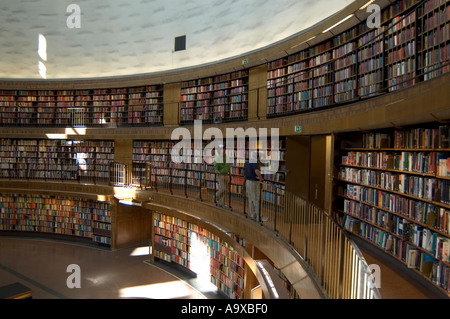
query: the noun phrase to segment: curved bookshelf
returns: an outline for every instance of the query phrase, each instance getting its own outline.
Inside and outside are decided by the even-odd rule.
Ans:
[[[77,81],[75,89],[59,89],[66,84],[49,81],[39,82],[3,81],[0,85],[0,126],[67,127],[122,127],[157,126],[179,124],[191,124],[193,120],[199,119],[213,123],[232,122],[253,119],[255,112],[269,118],[298,114],[318,109],[335,107],[407,88],[449,72],[450,66],[449,49],[450,6],[446,0],[399,0],[381,9],[381,27],[371,29],[366,22],[349,22],[347,28],[338,32],[322,34],[321,40],[300,41],[297,51],[282,49],[286,44],[300,40],[307,36],[302,34],[277,45],[287,56],[280,58],[268,58],[251,66],[243,65],[237,70],[220,72],[222,64],[207,66],[194,78],[186,71],[181,71],[182,77],[166,82],[174,75],[170,73],[148,78],[151,84],[127,86],[121,83],[144,81],[145,75],[122,79]],[[253,70],[265,64],[268,72],[255,76]],[[177,82],[180,86],[179,91],[172,91],[165,86]],[[346,9],[357,15],[362,14],[361,10],[354,10],[355,4]],[[67,81],[66,86],[74,87],[74,83]],[[176,110],[167,106],[176,103]],[[261,94],[265,91],[267,95],[266,100]],[[211,75],[202,76],[203,71]]]
[[[193,222],[189,222],[183,219],[163,214],[158,212],[153,212],[154,236],[152,240],[152,254],[154,258],[160,259],[170,263],[175,263],[195,272],[200,270],[205,270],[204,264],[209,265],[207,270],[209,271],[210,281],[231,299],[241,299],[244,297],[245,269],[245,262],[243,257],[238,254],[238,252],[214,233],[201,227]]]
[[[336,165],[337,177],[335,181],[337,188],[334,212],[337,219],[343,224],[344,228],[374,245],[423,276],[448,295],[450,291],[450,200],[448,195],[450,188],[447,166],[449,151],[448,145],[449,125],[431,123],[423,126],[364,133],[343,134],[337,138],[341,144]]]
[[[91,240],[93,243],[97,243],[102,245],[111,246],[112,203],[110,198],[103,201],[96,200],[79,196],[71,196],[2,192],[0,195],[1,202],[0,209],[0,230],[7,232],[29,233],[68,236],[83,241]]]
[[[0,129],[5,135],[0,141],[0,172],[3,180],[49,181],[108,184],[110,176],[108,166],[114,162],[124,162],[136,171],[141,171],[147,161],[155,162],[157,174],[150,176],[155,181],[163,182],[169,178],[189,178],[197,182],[194,168],[185,169],[177,166],[170,174],[160,157],[167,156],[167,143],[172,128],[181,124],[189,126],[194,118],[208,120],[212,125],[219,118],[227,125],[262,126],[277,122],[283,130],[282,135],[295,135],[290,129],[299,122],[309,127],[318,126],[319,121],[329,124],[340,121],[341,112],[348,112],[337,130],[353,131],[396,125],[389,116],[398,112],[391,105],[405,100],[409,103],[423,91],[438,86],[436,91],[427,92],[427,96],[448,91],[449,50],[450,2],[442,0],[398,0],[383,8],[382,25],[379,29],[369,29],[362,23],[350,22],[338,31],[320,36],[315,40],[308,40],[310,33],[296,37],[263,52],[268,55],[249,64],[232,66],[221,63],[202,67],[193,77],[192,70],[126,78],[77,81],[1,81],[0,86]],[[448,239],[446,228],[430,227],[428,218],[418,220],[392,209],[347,195],[357,189],[405,201],[410,205],[430,205],[446,215],[450,205],[433,195],[412,193],[403,189],[390,188],[389,180],[402,179],[416,185],[447,186],[450,178],[439,173],[438,153],[448,153],[448,148],[412,146],[358,147],[335,148],[347,152],[347,161],[338,161],[340,176],[336,182],[346,186],[334,193],[340,202],[333,212],[340,216],[347,216],[344,224],[347,228],[364,225],[366,234],[388,234],[375,244],[386,250],[387,240],[391,238],[392,248],[389,253],[413,267],[423,267],[423,257],[437,259],[436,255],[387,225],[384,216],[398,224],[411,224]],[[424,105],[416,104],[407,116],[418,124],[438,115],[440,119],[449,119],[448,105],[439,106],[438,110],[415,112]],[[394,153],[393,166],[381,166],[350,160],[356,152],[382,158],[387,153]],[[87,134],[58,140],[45,136],[49,132],[61,133],[65,127],[77,132],[79,128],[88,128]],[[434,163],[416,171],[398,166],[396,157],[411,156],[413,162]],[[94,167],[81,177],[77,153],[91,153],[83,165]],[[366,106],[370,111],[367,116],[353,120],[352,111],[364,112]],[[387,114],[370,122],[363,122],[379,110]],[[415,251],[416,257],[422,263],[409,263],[409,251]],[[284,174],[273,177],[274,182],[284,185]],[[438,259],[438,267],[448,269],[448,261]],[[399,244],[408,242],[408,254],[404,253]],[[264,197],[266,201],[275,202],[269,190]],[[240,195],[241,180],[232,185]],[[96,232],[103,235],[106,230],[97,224]],[[323,129],[328,134],[335,131],[331,125]],[[372,184],[383,174],[383,184]],[[93,149],[84,152],[81,143]],[[203,181],[214,186],[214,181],[207,178]],[[325,28],[325,23],[310,32]],[[376,110],[367,106],[380,104]],[[164,246],[169,241],[158,238]],[[235,173],[239,173],[241,167],[235,166]],[[183,176],[183,169],[191,174]],[[404,104],[401,110],[410,110]],[[96,146],[109,148],[103,151]]]

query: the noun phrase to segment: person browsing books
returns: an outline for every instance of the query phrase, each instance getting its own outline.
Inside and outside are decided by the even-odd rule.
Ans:
[[[244,167],[244,175],[245,179],[246,193],[249,205],[250,218],[259,222],[261,218],[260,217],[260,197],[261,183],[263,179],[261,175],[260,167],[257,160],[257,155],[256,151],[251,151],[249,155],[249,159],[245,162]]]
[[[216,193],[216,202],[219,207],[225,207],[225,200],[229,184],[230,161],[228,156],[224,153],[224,147],[221,143],[218,147],[218,151],[214,151],[214,169],[217,174],[217,176],[219,187],[218,191]]]

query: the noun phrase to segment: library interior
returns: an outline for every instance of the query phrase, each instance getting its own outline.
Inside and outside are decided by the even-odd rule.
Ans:
[[[177,6],[160,1],[133,3],[116,0],[101,5],[91,0],[75,4],[41,1],[12,1],[1,9],[7,29],[0,27],[0,254],[0,299],[23,299],[273,299],[449,299],[450,288],[450,0],[391,0],[289,1],[179,2]]]

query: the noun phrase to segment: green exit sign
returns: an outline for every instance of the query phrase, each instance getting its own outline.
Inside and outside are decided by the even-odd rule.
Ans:
[[[248,63],[248,59],[243,59],[242,62],[243,66],[244,65]]]
[[[302,131],[302,126],[295,126],[295,133],[301,133]]]

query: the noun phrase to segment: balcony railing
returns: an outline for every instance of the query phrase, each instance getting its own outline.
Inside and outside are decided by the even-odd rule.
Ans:
[[[268,231],[272,231],[294,248],[305,261],[309,264],[316,274],[324,290],[331,299],[381,299],[369,266],[355,244],[346,234],[343,228],[338,224],[322,209],[311,203],[307,200],[285,190],[281,184],[265,180],[261,182],[259,208],[261,218],[260,222]],[[217,205],[217,193],[219,189],[218,178],[216,172],[195,172],[185,169],[169,169],[169,175],[157,175],[157,169],[147,166],[151,170],[150,174],[143,169],[133,171],[136,175],[132,175],[133,186],[141,188],[151,187],[154,191],[193,199]],[[249,216],[249,209],[244,178],[228,175],[229,180],[225,203],[227,209]],[[152,178],[148,184],[146,178]]]

